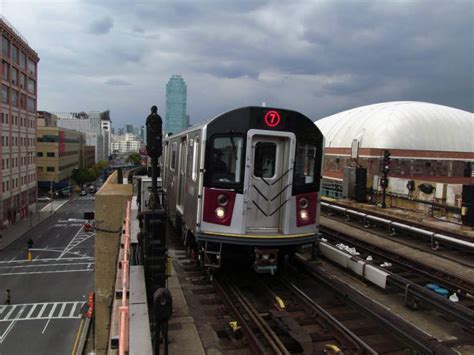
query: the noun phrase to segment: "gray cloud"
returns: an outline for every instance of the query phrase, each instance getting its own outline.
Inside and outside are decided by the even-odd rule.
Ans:
[[[108,16],[103,17],[103,18],[95,20],[90,23],[88,27],[88,31],[93,34],[104,34],[109,33],[112,28],[114,24],[113,19]]]
[[[56,111],[89,110],[110,108],[114,125],[121,126],[126,122],[142,124],[151,104],[157,104],[163,114],[165,106],[165,86],[172,74],[182,74],[188,86],[188,111],[193,123],[222,111],[242,105],[258,105],[265,101],[268,105],[297,109],[316,119],[350,108],[383,101],[406,100],[427,101],[473,111],[474,84],[472,26],[473,3],[460,1],[381,2],[377,1],[352,2],[312,1],[179,1],[81,0],[73,12],[67,5],[59,7],[32,4],[32,14],[37,12],[61,22],[31,22],[13,2],[4,11],[6,16],[28,39],[41,58],[39,71],[40,109]],[[95,34],[108,33],[107,37],[85,35],[77,18],[91,18],[91,14],[100,20],[94,22]],[[133,89],[117,83],[133,83]]]
[[[124,80],[118,79],[109,79],[104,83],[105,85],[114,86],[129,86],[132,84],[129,82]]]

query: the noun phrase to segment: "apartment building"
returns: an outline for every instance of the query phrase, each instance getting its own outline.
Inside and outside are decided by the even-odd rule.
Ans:
[[[31,48],[26,39],[0,14],[1,51],[0,49],[1,75],[0,127],[2,143],[0,147],[0,153],[2,160],[0,217],[4,228],[28,216],[35,208],[37,195],[36,180],[36,121],[37,99],[37,67],[39,60],[38,54]]]
[[[83,133],[58,127],[38,127],[37,132],[37,156],[38,188],[44,190],[48,190],[52,187],[55,190],[70,186],[70,178],[74,169],[81,167],[81,159],[83,152],[85,140],[85,136]]]

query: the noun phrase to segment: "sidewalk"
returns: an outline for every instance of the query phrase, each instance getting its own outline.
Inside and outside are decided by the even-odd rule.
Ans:
[[[27,218],[12,225],[7,229],[3,230],[1,233],[3,237],[0,241],[0,251],[7,247],[22,236],[27,232],[32,229],[46,219],[51,216],[62,206],[69,201],[68,199],[66,200],[54,200],[46,205],[40,210],[32,214]]]

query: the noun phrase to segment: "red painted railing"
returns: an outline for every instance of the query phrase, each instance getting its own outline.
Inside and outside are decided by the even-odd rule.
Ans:
[[[124,229],[124,233],[122,238],[123,246],[123,253],[121,262],[122,276],[122,302],[119,308],[120,315],[119,322],[119,355],[124,355],[128,353],[129,347],[129,301],[128,297],[130,265],[130,249],[131,227],[131,202],[128,200],[126,207],[126,213]]]

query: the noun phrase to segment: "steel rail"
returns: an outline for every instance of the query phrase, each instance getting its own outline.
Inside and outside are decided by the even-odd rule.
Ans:
[[[235,294],[234,289],[228,292],[220,280],[214,279],[214,285],[223,298],[226,305],[237,319],[240,326],[249,342],[249,345],[256,354],[267,354],[268,350],[259,339],[250,325],[249,322],[238,308],[231,296],[235,297],[245,310],[251,320],[259,329],[261,333],[272,349],[276,354],[283,354],[278,347],[272,340],[272,338],[266,333],[258,322],[254,314],[251,313],[245,306],[238,295]]]
[[[430,240],[433,245],[435,241],[442,242],[448,245],[458,248],[462,248],[470,252],[474,252],[474,244],[471,240],[459,235],[455,237],[443,234],[430,230],[428,230],[419,223],[404,221],[398,218],[392,216],[388,217],[384,215],[377,214],[373,215],[353,209],[321,201],[321,206],[326,208],[327,212],[331,210],[341,212],[347,216],[352,215],[363,219],[365,224],[367,220],[387,225],[390,231],[398,229],[410,232],[424,237]]]
[[[242,305],[248,313],[251,318],[256,320],[256,324],[264,330],[264,334],[267,334],[270,339],[271,346],[276,350],[278,354],[283,354],[288,355],[290,354],[284,345],[274,331],[270,327],[266,322],[260,315],[259,313],[251,304],[242,293],[242,292],[233,285],[229,284],[230,288],[238,298]]]
[[[360,293],[349,286],[329,275],[325,272],[313,266],[303,256],[296,254],[294,260],[304,266],[310,276],[323,283],[344,297],[345,301],[352,304],[369,316],[401,340],[401,342],[413,349],[424,354],[438,354],[455,355],[457,353],[434,338],[417,328],[408,323],[399,317],[375,302],[368,299]]]
[[[362,353],[371,354],[377,354],[377,352],[368,344],[348,328],[336,318],[315,302],[307,295],[303,292],[300,288],[290,281],[282,278],[282,284],[288,288],[300,298],[306,304],[325,319],[329,324],[335,328],[337,332],[341,335],[348,341],[354,344],[358,351],[365,351]]]
[[[405,300],[410,296],[423,301],[435,308],[439,311],[453,317],[459,323],[471,329],[474,329],[474,310],[451,301],[409,280],[398,275],[390,270],[384,269],[384,271],[390,275],[387,278],[387,287],[391,287],[405,293]],[[414,271],[420,274],[428,280],[436,280],[441,283],[450,284],[449,280],[444,279],[409,265],[404,264],[403,262],[378,251],[371,248],[370,253],[381,258],[389,259],[393,263],[406,270],[410,271]],[[347,242],[355,245],[359,248],[366,249],[370,247],[362,247],[360,244],[352,242],[352,238],[338,234],[334,236],[331,232],[330,237],[343,240]],[[462,288],[465,294],[472,294],[472,288],[466,288]],[[451,285],[451,287],[456,288],[461,287],[457,284]]]
[[[320,230],[323,235],[341,240],[367,252],[374,256],[384,259],[406,270],[413,271],[448,287],[461,291],[465,295],[469,294],[474,295],[474,284],[471,282],[452,273],[429,266],[406,258],[401,255],[392,253],[378,246],[374,245],[368,243],[352,237],[348,235],[343,235],[339,232],[324,226],[320,226]],[[445,277],[434,274],[437,273],[445,276]]]

